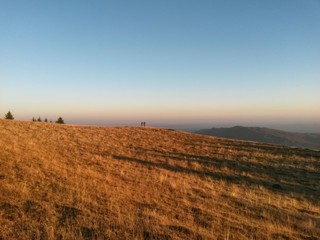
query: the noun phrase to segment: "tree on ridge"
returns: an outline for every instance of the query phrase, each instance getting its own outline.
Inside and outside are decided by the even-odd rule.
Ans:
[[[5,114],[5,119],[14,120],[14,118],[11,112],[9,110],[7,114]]]
[[[57,121],[56,122],[56,123],[61,124],[65,124],[65,123],[62,117],[59,117]]]

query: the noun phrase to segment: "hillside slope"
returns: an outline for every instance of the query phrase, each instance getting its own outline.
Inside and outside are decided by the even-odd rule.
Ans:
[[[204,135],[213,136],[234,139],[254,141],[282,145],[287,146],[291,146],[305,148],[320,150],[320,134],[302,133],[295,133],[278,130],[267,128],[251,127],[247,127],[238,126],[230,128],[218,128],[204,129],[196,132]]]
[[[178,239],[320,239],[320,188],[319,184],[320,157],[319,152],[254,143],[221,139],[162,129],[133,127],[93,127],[58,125],[57,124],[0,120],[0,239]]]

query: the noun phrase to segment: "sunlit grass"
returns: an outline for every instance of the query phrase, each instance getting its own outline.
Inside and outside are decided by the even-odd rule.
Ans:
[[[62,126],[58,124],[11,121],[0,120],[0,239],[255,239],[320,239],[320,208],[319,204],[320,192],[320,152],[275,146],[250,142],[233,141],[162,129],[133,127],[102,127]]]

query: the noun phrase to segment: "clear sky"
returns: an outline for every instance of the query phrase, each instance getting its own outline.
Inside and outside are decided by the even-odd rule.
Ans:
[[[0,1],[0,114],[11,110],[17,119],[26,120],[40,116],[55,120],[60,114],[69,123],[96,124],[137,124],[141,121],[146,121],[152,125],[175,126],[201,126],[212,127],[225,124],[254,125],[317,125],[320,121],[320,2],[316,0],[270,0],[266,1],[248,0],[163,0],[159,1],[89,0],[27,0]]]

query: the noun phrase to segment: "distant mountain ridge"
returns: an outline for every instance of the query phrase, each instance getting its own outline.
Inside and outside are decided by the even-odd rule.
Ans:
[[[229,128],[219,128],[203,129],[196,132],[196,133],[204,135],[214,136],[223,138],[227,138],[252,141],[268,143],[280,145],[297,147],[304,148],[315,149],[320,150],[320,134],[306,133],[296,133],[283,131],[274,129],[257,127],[250,127],[236,126]]]

